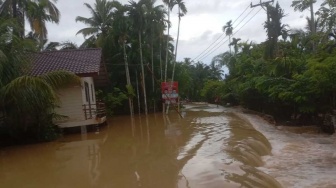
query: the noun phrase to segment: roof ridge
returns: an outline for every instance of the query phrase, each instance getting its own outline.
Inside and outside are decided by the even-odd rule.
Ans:
[[[80,48],[78,49],[71,49],[57,50],[45,51],[37,52],[37,54],[50,53],[66,52],[75,51],[82,51],[97,50],[102,50],[102,48]]]

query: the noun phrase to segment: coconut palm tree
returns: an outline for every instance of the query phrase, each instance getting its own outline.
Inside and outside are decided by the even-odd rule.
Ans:
[[[89,10],[91,14],[91,17],[87,18],[81,16],[77,16],[76,18],[76,22],[79,21],[89,26],[87,27],[82,29],[77,32],[77,34],[81,34],[85,37],[89,36],[89,38],[95,36],[97,37],[97,42],[98,46],[101,46],[104,39],[108,34],[108,31],[112,28],[113,22],[113,9],[115,5],[120,2],[113,2],[105,0],[96,0],[94,5],[93,7],[89,4],[88,3],[84,3],[84,4]]]
[[[28,22],[33,32],[39,35],[40,40],[42,41],[47,38],[47,34],[46,23],[47,22],[59,23],[60,13],[55,4],[54,3],[58,0],[4,0],[0,8],[0,15],[3,16],[15,18],[21,26],[19,33],[21,37],[24,37],[24,29],[25,17]]]
[[[226,36],[229,36],[229,44],[231,43],[231,37],[233,32],[232,21],[231,19],[230,21],[225,24],[227,25],[224,25],[222,29],[223,29],[223,32],[225,32]],[[230,51],[230,55],[231,53],[231,46],[229,45]]]

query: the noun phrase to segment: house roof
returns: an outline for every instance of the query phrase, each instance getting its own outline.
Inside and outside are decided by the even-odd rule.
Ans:
[[[44,74],[50,72],[54,71],[61,70],[72,72],[79,76],[92,75],[99,75],[100,66],[102,58],[102,50],[99,48],[91,48],[89,49],[76,49],[55,51],[43,52],[32,54],[30,57],[33,63],[32,64],[31,75],[36,76]]]
[[[68,71],[73,73],[81,77],[93,77],[96,86],[101,87],[106,86],[109,82],[108,75],[105,64],[102,60],[102,50],[99,48],[89,48],[87,49],[74,49],[55,51],[43,52],[31,54],[27,57],[32,61],[32,66],[30,70],[30,75],[35,76],[41,75],[49,72],[61,70]]]

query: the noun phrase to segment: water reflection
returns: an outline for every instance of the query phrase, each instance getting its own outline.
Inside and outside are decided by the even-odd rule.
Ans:
[[[0,157],[0,184],[4,187],[46,187],[79,187],[83,188],[88,187],[122,187],[171,188],[178,187],[182,188],[187,187],[255,187],[280,187],[275,180],[266,174],[255,168],[263,164],[260,157],[270,153],[270,145],[265,137],[245,122],[232,114],[226,113],[224,108],[219,108],[209,105],[188,105],[184,114],[184,119],[172,111],[168,116],[159,113],[146,116],[136,116],[132,117],[126,116],[115,117],[108,120],[108,126],[102,127],[94,132],[88,132],[85,128],[81,128],[82,134],[67,135],[55,142],[2,149]]]

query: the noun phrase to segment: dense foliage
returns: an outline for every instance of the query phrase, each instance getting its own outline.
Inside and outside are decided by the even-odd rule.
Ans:
[[[335,20],[333,11],[336,7],[334,1],[325,1],[315,14],[319,16],[315,19],[316,27],[312,30],[311,21],[308,17],[306,30],[289,29],[287,25],[282,23],[282,19],[285,14],[279,5],[274,6],[268,5],[268,11],[270,19],[266,20],[265,27],[268,37],[266,41],[260,44],[244,42],[238,43],[239,51],[235,54],[227,52],[217,55],[213,60],[213,62],[219,63],[227,67],[229,71],[223,82],[208,81],[203,90],[203,95],[210,101],[214,99],[214,95],[213,91],[220,94],[223,103],[240,104],[251,109],[274,115],[278,119],[286,119],[284,120],[297,119],[306,122],[310,121],[322,114],[331,113],[335,109],[336,101],[336,90],[335,83],[336,69],[335,32],[334,34]],[[303,1],[294,1],[292,6],[296,7],[303,4],[305,7],[314,5],[315,1]],[[302,11],[306,9],[301,7]]]

